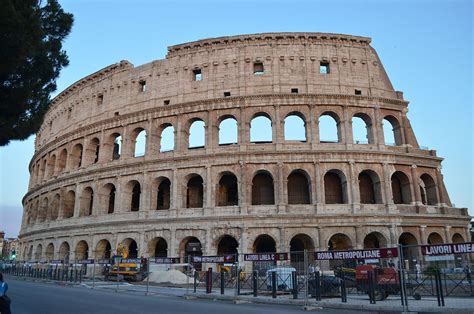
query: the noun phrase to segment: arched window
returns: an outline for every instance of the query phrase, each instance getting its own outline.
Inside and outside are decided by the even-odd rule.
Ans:
[[[203,206],[203,181],[202,177],[198,175],[194,175],[188,180],[187,187],[187,192],[186,207],[189,208],[202,208]]]
[[[67,156],[67,150],[65,149],[63,149],[59,155],[59,157],[57,161],[57,172],[58,174],[62,173],[65,169],[66,168]]]
[[[174,128],[171,124],[166,124],[162,126],[163,129],[161,133],[160,144],[160,152],[174,151],[174,141],[175,143],[174,136]]]
[[[145,155],[146,147],[146,132],[147,131],[142,128],[138,128],[133,131],[133,142],[135,142],[134,149],[134,157],[141,157]]]
[[[140,202],[141,188],[140,183],[136,181],[132,181],[131,184],[132,190],[131,201],[131,205],[130,210],[133,211],[138,211],[140,207]]]
[[[77,243],[75,251],[76,256],[76,260],[84,260],[88,259],[89,255],[89,249],[88,245],[86,241],[83,240]]]
[[[157,210],[168,209],[170,208],[170,201],[171,187],[171,183],[169,179],[165,178],[160,183],[158,187],[157,200]]]
[[[111,183],[106,183],[102,188],[100,192],[101,203],[100,208],[101,206],[101,213],[105,214],[109,214],[114,213],[115,205],[116,190],[115,185]]]
[[[73,147],[72,152],[70,157],[71,159],[71,167],[72,169],[81,167],[82,163],[83,148],[82,144],[77,144]]]
[[[115,186],[112,185],[110,188],[110,190],[108,196],[107,213],[109,214],[114,213],[115,203],[115,199],[116,191]]]
[[[274,186],[273,179],[268,173],[264,172],[258,172],[254,177],[252,181],[252,205],[271,205],[275,204],[274,193]]]
[[[344,174],[339,170],[330,170],[325,174],[324,179],[325,203],[328,204],[342,204],[348,202],[347,198],[346,187],[347,183]]]
[[[40,261],[42,258],[42,245],[40,244],[38,244],[36,248],[35,255],[35,259],[36,261]]]
[[[112,160],[117,160],[119,159],[121,155],[122,145],[122,137],[120,134],[116,133],[115,133],[111,135],[112,155]]]
[[[217,255],[221,256],[224,255],[234,255],[238,254],[238,249],[239,245],[237,240],[233,237],[229,235],[224,235],[219,241],[217,247]]]
[[[411,191],[410,182],[408,178],[404,173],[400,171],[396,171],[391,178],[392,196],[394,204],[410,204],[412,200],[411,195]]]
[[[310,204],[310,185],[308,179],[307,174],[301,170],[296,170],[291,173],[288,177],[287,182],[288,204]]]
[[[95,253],[96,256],[94,257],[101,259],[110,259],[111,255],[111,246],[109,241],[105,239],[102,239],[97,243]]]
[[[285,140],[290,140],[297,141],[306,142],[306,130],[305,121],[303,117],[300,113],[291,113],[284,119],[284,136]]]
[[[420,186],[419,186],[422,199],[422,203],[426,205],[435,205],[438,203],[438,199],[436,189],[436,185],[433,179],[430,175],[426,174],[423,174],[420,178]]]
[[[191,149],[201,148],[205,147],[205,125],[204,121],[200,120],[194,120],[191,125],[189,129],[189,146],[187,146]]]
[[[48,261],[54,259],[54,247],[53,243],[49,243],[46,249],[45,255],[45,259]]]
[[[238,141],[238,128],[236,119],[233,117],[226,117],[220,122],[219,127],[219,145],[236,144]]]
[[[49,159],[47,167],[47,177],[50,178],[54,176],[55,174],[56,156],[57,155],[52,155]]]
[[[340,129],[339,117],[335,113],[331,112],[324,112],[319,118],[319,134],[321,143],[328,143],[341,142]]]
[[[393,116],[389,115],[390,116],[386,116],[383,120],[383,127],[384,139],[385,145],[402,145],[402,139],[401,128],[398,120]]]
[[[365,236],[364,241],[364,249],[382,248],[387,247],[387,240],[384,235],[379,232],[372,232]]]
[[[60,194],[55,194],[53,198],[53,200],[51,206],[50,218],[51,220],[55,220],[57,219],[59,214],[60,198]]]
[[[360,204],[378,204],[382,203],[380,181],[378,175],[374,171],[368,170],[364,170],[358,175],[360,198]]]
[[[81,201],[80,206],[81,204],[80,216],[88,216],[92,215],[93,205],[93,201],[94,195],[93,191],[91,187],[85,187],[83,191],[81,197]]]
[[[238,205],[238,186],[237,179],[235,175],[231,173],[226,173],[220,178],[217,193],[217,206],[229,206]]]
[[[369,116],[365,114],[359,113],[352,116],[352,126],[353,140],[355,144],[373,144],[372,125],[371,120]]]
[[[430,245],[440,244],[444,243],[443,239],[440,234],[436,233],[437,232],[433,232],[428,236],[427,243]]]
[[[87,164],[94,164],[98,162],[99,161],[100,143],[99,139],[97,138],[93,138],[89,143],[87,151]]]
[[[43,198],[43,199],[41,203],[41,206],[38,217],[38,222],[42,222],[46,221],[48,209],[49,201],[47,197]]]
[[[260,113],[255,115],[250,124],[250,141],[254,143],[271,143],[273,138],[272,131],[272,122],[270,118],[266,113]]]
[[[160,237],[157,237],[150,241],[149,246],[149,252],[150,256],[159,257],[167,257],[168,253],[168,247],[167,243],[165,239]]]
[[[63,203],[64,209],[63,218],[69,218],[73,217],[74,213],[75,201],[75,192],[73,191],[68,191],[66,194],[64,201],[64,205]]]

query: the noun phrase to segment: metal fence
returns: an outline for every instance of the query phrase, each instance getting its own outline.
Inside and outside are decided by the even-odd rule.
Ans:
[[[402,305],[404,309],[415,309],[422,301],[424,306],[446,306],[449,302],[463,305],[468,308],[474,308],[474,287],[472,271],[474,266],[474,242],[450,244],[400,246],[392,248],[379,248],[356,250],[308,252],[277,252],[246,254],[231,254],[220,256],[159,257],[131,259],[90,259],[65,263],[60,260],[34,262],[0,263],[2,272],[16,276],[78,284],[82,283],[94,287],[140,291],[146,294],[159,293],[163,288],[175,287],[192,294],[219,294],[237,297],[241,296],[296,299],[305,300],[305,304],[316,304],[321,301],[338,303]]]

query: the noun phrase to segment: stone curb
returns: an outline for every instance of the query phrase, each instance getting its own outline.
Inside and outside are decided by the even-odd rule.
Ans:
[[[289,305],[301,305],[305,311],[315,311],[323,308],[340,309],[389,313],[406,313],[408,312],[403,312],[402,306],[388,306],[356,304],[348,304],[334,303],[322,301],[308,305],[305,305],[305,300],[281,299],[251,298],[230,296],[228,295],[209,295],[189,293],[184,295],[185,299],[191,297],[199,299],[231,301],[235,304],[250,303]],[[451,313],[455,314],[460,313],[474,313],[473,309],[461,308],[435,307],[420,307],[415,310],[409,310],[408,313],[415,313],[423,312]]]

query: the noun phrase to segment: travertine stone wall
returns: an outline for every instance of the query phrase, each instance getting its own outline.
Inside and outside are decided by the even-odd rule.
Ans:
[[[407,117],[408,105],[401,92],[394,90],[369,38],[335,34],[307,33],[271,33],[207,39],[169,47],[167,58],[136,67],[126,61],[111,65],[76,82],[55,98],[37,135],[34,155],[31,161],[29,190],[23,199],[24,211],[21,233],[21,258],[26,260],[60,258],[67,252],[70,258],[83,258],[85,247],[89,257],[101,257],[107,240],[113,252],[119,243],[136,241],[139,255],[153,255],[157,237],[166,240],[168,256],[183,255],[190,236],[200,241],[203,255],[215,255],[221,238],[228,234],[238,241],[238,252],[254,252],[256,239],[263,234],[273,237],[278,251],[289,251],[292,238],[303,234],[311,245],[307,249],[324,250],[335,234],[345,234],[350,240],[349,247],[363,248],[366,235],[377,233],[386,245],[396,245],[402,233],[411,233],[418,243],[426,243],[434,232],[445,242],[468,240],[469,217],[465,208],[453,208],[443,182],[441,162],[435,151],[420,148]],[[264,116],[272,121],[271,142],[257,143],[249,141],[252,118]],[[306,141],[287,141],[284,136],[285,118],[294,114],[304,121]],[[238,143],[219,146],[219,124],[229,116],[237,121]],[[237,205],[219,206],[218,195],[227,195],[219,183],[225,174],[233,176],[237,189]],[[333,117],[338,133],[338,142],[320,141],[319,118],[325,115]],[[205,125],[205,147],[188,149],[190,124],[200,119]],[[269,192],[270,186],[259,187],[253,178],[263,173],[272,183],[274,203],[258,205],[253,196]],[[289,204],[288,183],[292,175],[308,196],[303,204]],[[354,142],[352,117],[361,117],[367,125],[368,143]],[[160,152],[161,133],[168,126],[174,127],[174,151]],[[144,156],[134,157],[135,144],[140,131],[146,132],[146,150]],[[392,124],[396,146],[384,143],[383,119]],[[202,197],[202,207],[188,208],[191,193],[191,198]],[[121,157],[114,153],[114,139],[121,135]],[[192,193],[189,181],[195,178],[202,181],[202,186]],[[159,190],[165,179],[170,181],[169,190]],[[169,198],[163,204],[170,208],[157,209],[164,195]],[[330,204],[325,196],[330,194],[339,201]],[[263,64],[263,73],[254,73]],[[198,70],[202,80],[195,80]]]

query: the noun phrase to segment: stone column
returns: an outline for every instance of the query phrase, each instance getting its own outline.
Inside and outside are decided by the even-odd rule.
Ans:
[[[320,141],[319,122],[318,118],[314,116],[315,114],[313,105],[310,105],[310,129],[309,140],[311,144],[312,150],[316,149]]]
[[[414,195],[415,203],[417,205],[422,205],[421,193],[420,192],[418,180],[419,182],[419,180],[417,172],[417,167],[416,165],[412,165],[411,167],[412,183],[413,191],[412,195]]]
[[[428,226],[424,225],[420,225],[419,228],[420,235],[420,239],[421,243],[419,243],[423,245],[427,244],[426,231],[426,227]]]
[[[80,216],[80,212],[81,200],[82,189],[81,185],[76,184],[75,187],[75,196],[74,211],[73,218],[76,218]]]
[[[207,165],[209,166],[206,166],[206,177],[205,186],[203,187],[205,191],[205,203],[203,207],[205,208],[209,208],[212,207],[212,181],[211,166]]]
[[[372,123],[373,144],[379,145],[379,148],[385,144],[383,130],[383,119],[380,118],[381,114],[380,112],[380,108],[377,104],[374,109],[374,120]]]
[[[352,159],[349,162],[349,177],[347,181],[348,183],[349,194],[351,198],[352,199],[348,200],[350,204],[352,204],[353,211],[354,213],[360,210],[360,198],[359,191],[358,176],[355,172],[355,163]]]
[[[284,180],[283,173],[283,163],[279,162],[277,166],[278,166],[277,174],[278,178],[276,186],[276,190],[275,188],[274,191],[278,191],[278,199],[277,197],[276,202],[278,209],[278,213],[283,213],[286,211],[285,194],[285,184],[286,180]]]
[[[445,235],[445,243],[452,243],[452,241],[450,233],[451,226],[446,226],[444,227]]]
[[[170,245],[168,249],[168,257],[176,257],[178,256],[176,240],[176,230],[173,226],[170,230]]]
[[[445,196],[443,186],[443,177],[441,173],[441,171],[442,167],[440,165],[436,170],[436,179],[435,177],[436,182],[438,198],[439,204],[436,205],[445,207],[447,206],[447,202]]]
[[[346,107],[343,107],[343,117],[341,117],[341,119],[339,123],[341,126],[341,139],[342,143],[345,143],[347,148],[351,147],[354,141],[353,142],[352,125],[352,121],[351,117],[349,117],[347,112]]]
[[[145,160],[147,160],[155,158],[159,149],[157,151],[157,145],[155,140],[156,138],[156,133],[155,135],[156,130],[154,130],[153,123],[153,119],[149,118],[147,122],[146,139],[145,155],[144,156]]]
[[[172,170],[173,172],[172,176],[171,193],[171,200],[170,208],[175,211],[175,215],[176,215],[176,211],[180,206],[179,202],[178,201],[178,195],[179,185],[178,172],[177,168],[173,168]]]
[[[272,142],[277,144],[281,144],[284,143],[284,120],[281,119],[280,114],[280,107],[278,106],[274,106],[274,114],[275,112],[274,120],[276,121],[272,121]]]
[[[152,177],[149,173],[149,172],[145,171],[143,175],[143,182],[142,193],[140,203],[141,201],[140,211],[151,211],[151,200],[153,185],[151,181],[152,181]]]
[[[391,183],[390,171],[388,163],[383,163],[383,181],[381,182],[385,183],[382,186],[384,190],[384,195],[387,213],[391,211],[391,206],[394,205],[393,200],[392,194]]]

